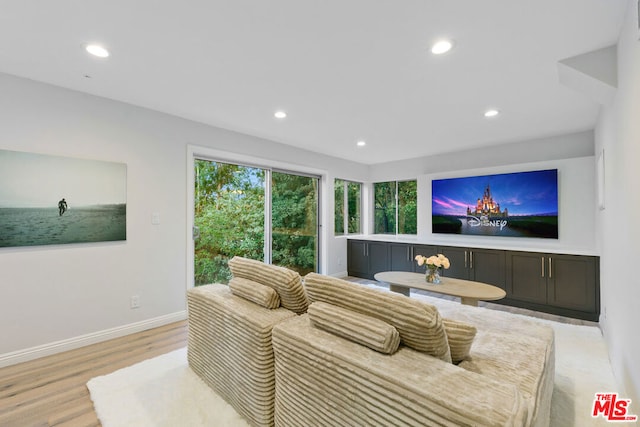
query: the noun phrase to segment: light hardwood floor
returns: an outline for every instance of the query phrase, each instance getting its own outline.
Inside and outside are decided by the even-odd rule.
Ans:
[[[100,426],[86,384],[89,379],[186,346],[188,333],[187,320],[142,332],[12,366],[0,369],[0,426],[15,427],[48,426]]]
[[[181,321],[150,330],[59,354],[0,369],[0,426],[22,427],[43,426],[100,426],[85,383],[93,377],[106,374],[149,358],[186,346],[188,331],[187,321]],[[481,302],[479,305],[494,309],[524,314],[566,323],[589,325],[597,325],[596,323],[561,317],[490,303]],[[348,277],[351,281],[363,283],[376,283],[353,277]],[[456,298],[424,292],[425,294],[439,298],[454,299]]]

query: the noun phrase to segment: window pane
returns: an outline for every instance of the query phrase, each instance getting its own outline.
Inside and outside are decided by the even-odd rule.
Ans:
[[[406,181],[398,182],[398,234],[417,234],[417,181],[413,180],[414,181]]]
[[[335,194],[334,223],[335,221],[335,234],[340,235],[344,234],[344,180],[336,179],[334,184]]]
[[[272,172],[272,263],[295,270],[303,276],[310,272],[317,272],[317,242],[318,230],[317,226],[318,204],[318,179],[278,172]]]
[[[391,182],[375,183],[374,186],[374,205],[375,209],[374,224],[374,234],[396,234],[396,229],[395,225],[396,219],[396,206],[395,193],[396,181]]]
[[[361,183],[348,182],[348,207],[347,211],[348,215],[348,233],[361,233]]]
[[[258,260],[264,260],[264,170],[217,162],[195,160],[195,210],[194,225],[200,229],[200,237],[195,240],[194,269],[195,286],[211,283],[227,283],[231,276],[227,263],[229,259],[236,255]]]

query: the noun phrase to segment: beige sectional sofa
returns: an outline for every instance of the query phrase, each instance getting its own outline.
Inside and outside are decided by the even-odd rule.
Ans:
[[[461,316],[443,319],[436,308],[414,299],[325,276],[310,274],[305,277],[305,288],[311,302],[308,314],[290,319],[275,326],[273,332],[276,372],[275,424],[283,426],[336,425],[405,426],[547,426],[549,421],[554,372],[554,338],[552,328],[502,313],[497,320],[487,320],[482,309],[465,308]],[[400,334],[400,344],[396,351],[384,351],[383,346],[375,350],[361,340],[361,335],[377,334],[360,326],[367,318],[391,325]],[[326,305],[339,308],[331,323],[325,324]],[[314,307],[320,303],[322,308],[320,317],[316,315]],[[383,331],[374,345],[379,345],[388,331]],[[459,359],[455,365],[449,358],[452,353]],[[354,321],[351,313],[362,315]]]
[[[313,273],[306,276],[303,288],[297,273],[236,257],[229,263],[234,277],[229,285],[209,285],[188,291],[189,315],[189,362],[192,369],[254,426],[439,426],[547,426],[549,421],[554,372],[554,341],[552,328],[507,314],[471,307],[449,310],[444,315],[432,305],[408,297]]]

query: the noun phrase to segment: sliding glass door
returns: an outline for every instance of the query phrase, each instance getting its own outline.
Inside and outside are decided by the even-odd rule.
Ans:
[[[272,241],[271,250],[272,264],[285,266],[297,271],[302,275],[317,271],[318,237],[318,178],[274,171],[271,176],[271,233]]]
[[[256,168],[204,160],[195,160],[194,224],[196,232],[194,242],[194,282],[196,286],[209,283],[227,283],[231,276],[227,266],[228,259],[236,255],[254,259],[264,259],[265,225],[265,170]]]
[[[194,159],[194,282],[196,286],[209,283],[227,283],[230,278],[227,261],[237,255],[291,268],[302,275],[318,269],[318,217],[319,181],[318,177],[300,175],[293,173],[262,168],[206,160]]]

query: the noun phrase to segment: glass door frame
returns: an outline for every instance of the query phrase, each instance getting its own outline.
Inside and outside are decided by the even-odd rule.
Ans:
[[[206,147],[188,144],[186,160],[187,183],[187,190],[186,245],[186,281],[187,289],[194,287],[194,233],[195,197],[194,193],[195,183],[195,160],[208,160],[235,164],[268,170],[265,179],[271,179],[271,171],[286,173],[303,176],[318,178],[317,237],[316,247],[317,267],[318,272],[326,274],[327,244],[329,236],[326,235],[328,228],[323,226],[328,215],[324,208],[329,205],[324,199],[327,193],[324,189],[327,184],[327,172],[321,170],[284,162],[270,160],[242,154],[223,151]],[[265,259],[271,260],[271,226],[265,229]],[[271,209],[265,209],[265,224],[271,224]],[[266,186],[265,198],[271,199],[270,186]]]

